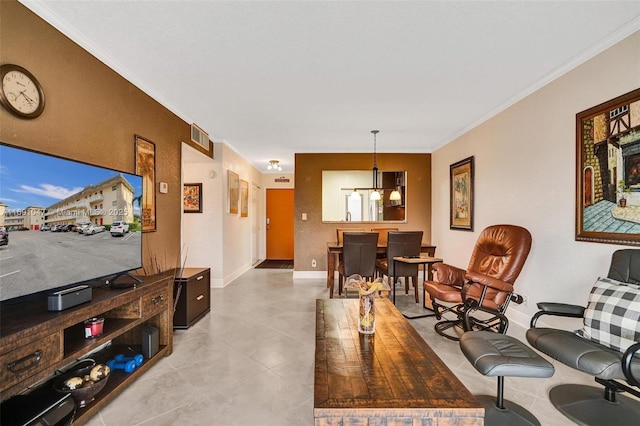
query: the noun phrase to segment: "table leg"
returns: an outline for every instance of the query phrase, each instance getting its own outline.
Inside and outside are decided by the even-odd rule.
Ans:
[[[333,298],[334,291],[335,259],[335,255],[328,250],[327,253],[327,287],[329,288],[330,298]]]
[[[391,275],[389,275],[389,280],[391,288],[392,294],[392,301],[395,307],[396,302],[395,287],[395,276]],[[394,274],[395,274],[397,263],[395,259],[393,261],[393,266]]]
[[[431,263],[422,263],[423,269],[423,276],[425,276],[426,275],[428,280],[432,280],[432,278]],[[413,316],[411,317],[404,314],[403,315],[405,318],[410,319],[415,319],[422,318],[431,317],[435,316],[435,313],[428,313],[430,314],[425,314]],[[424,305],[424,301],[426,296],[424,290],[423,291],[423,308],[431,311],[433,311]]]

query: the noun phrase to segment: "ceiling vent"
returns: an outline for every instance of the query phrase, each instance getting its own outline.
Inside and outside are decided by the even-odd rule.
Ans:
[[[203,130],[195,124],[191,123],[191,141],[201,146],[207,150],[209,150],[209,135]]]

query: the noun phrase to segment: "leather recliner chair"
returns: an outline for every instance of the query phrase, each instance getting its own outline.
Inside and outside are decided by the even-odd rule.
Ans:
[[[603,317],[589,313],[585,316],[585,307],[571,304],[542,302],[537,304],[540,311],[535,314],[531,321],[531,327],[526,334],[528,342],[536,349],[572,368],[594,376],[596,382],[604,386],[604,388],[574,384],[561,384],[550,390],[549,397],[553,405],[566,416],[579,424],[588,425],[632,425],[640,424],[640,401],[618,394],[626,391],[640,399],[640,328],[637,324],[640,319],[640,313],[637,294],[640,289],[640,249],[624,249],[614,252],[607,278],[629,284],[624,286],[614,282],[610,284],[606,294],[612,294],[613,287],[628,295],[635,292],[634,306],[630,304],[631,297],[624,296],[625,303],[621,303],[617,297],[611,300],[613,308],[598,307],[597,304],[606,305],[603,298],[600,302],[591,301],[590,308],[595,310],[602,309],[605,313]],[[544,315],[580,318],[593,316],[603,323],[607,317],[612,323],[617,315],[620,321],[626,321],[625,328],[632,329],[635,321],[635,344],[631,344],[626,350],[618,350],[584,337],[576,332],[552,328],[536,328],[537,320]],[[617,324],[598,324],[599,328],[616,332]],[[597,293],[592,290],[591,299]]]
[[[431,298],[436,317],[439,321],[434,325],[437,333],[452,340],[459,340],[458,334],[448,334],[444,331],[460,326],[465,331],[478,330],[492,330],[504,333],[509,324],[503,314],[511,300],[521,303],[523,299],[514,293],[513,285],[520,273],[528,256],[532,241],[531,234],[525,228],[514,225],[494,225],[484,229],[478,238],[466,270],[442,263],[433,264],[433,269],[436,273],[437,281],[425,281],[423,285],[425,291]],[[443,314],[449,312],[455,314],[455,319],[443,319]],[[490,315],[473,315],[477,311],[482,311]]]

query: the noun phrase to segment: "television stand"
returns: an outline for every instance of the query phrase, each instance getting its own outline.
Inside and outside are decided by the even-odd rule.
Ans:
[[[0,302],[0,400],[4,401],[14,395],[30,393],[35,388],[55,377],[55,373],[89,354],[98,363],[105,363],[119,354],[142,353],[145,331],[151,326],[158,330],[158,352],[148,358],[130,374],[120,370],[112,370],[105,386],[86,407],[78,409],[73,425],[82,425],[161,359],[171,354],[173,349],[173,301],[174,271],[170,270],[154,276],[143,276],[136,288],[122,289],[110,289],[97,282],[85,282],[93,288],[92,301],[58,312],[48,312],[47,291]],[[102,336],[90,339],[85,338],[84,321],[93,317],[104,318],[104,327]]]
[[[142,280],[128,272],[121,272],[106,280],[106,284],[109,288],[114,289],[120,289],[135,288],[138,284],[142,282]],[[116,283],[115,281],[119,278],[124,276],[128,277],[134,280],[134,282],[122,283]]]

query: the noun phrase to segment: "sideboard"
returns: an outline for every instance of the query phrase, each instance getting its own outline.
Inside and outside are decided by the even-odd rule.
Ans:
[[[64,370],[75,361],[88,355],[98,363],[105,363],[117,354],[131,355],[142,352],[142,330],[152,326],[158,330],[159,349],[151,358],[147,359],[130,374],[120,370],[112,371],[104,388],[91,403],[76,412],[74,424],[84,424],[105,405],[160,359],[171,354],[173,350],[173,297],[174,271],[168,271],[159,275],[140,277],[143,281],[134,288],[124,289],[110,289],[103,283],[85,283],[92,287],[92,301],[58,312],[48,312],[47,293],[39,293],[0,302],[0,394],[3,401],[14,395],[27,393],[38,386],[46,386],[56,373]],[[84,334],[84,321],[96,317],[104,318],[103,335],[88,340]]]

